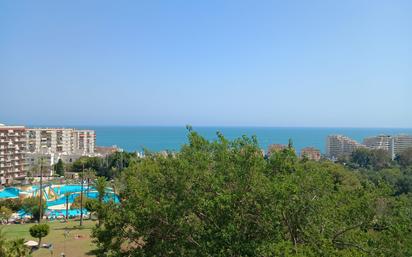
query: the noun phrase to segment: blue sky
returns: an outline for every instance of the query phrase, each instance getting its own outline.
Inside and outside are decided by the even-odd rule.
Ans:
[[[348,127],[412,127],[412,1],[242,1],[238,0],[182,1],[0,1],[0,123],[86,125],[154,125],[283,126]]]

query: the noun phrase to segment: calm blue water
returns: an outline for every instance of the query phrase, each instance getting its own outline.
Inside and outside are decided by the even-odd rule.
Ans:
[[[325,150],[326,137],[331,134],[342,134],[350,137],[360,142],[366,137],[381,134],[388,134],[392,135],[401,133],[408,134],[412,134],[412,129],[382,128],[280,128],[258,127],[192,127],[199,133],[210,140],[216,139],[216,131],[220,131],[229,139],[234,139],[246,135],[251,136],[256,134],[261,148],[267,149],[268,145],[274,143],[287,144],[290,137],[293,141],[298,153],[302,147],[312,146],[317,148],[324,152]],[[89,126],[87,128],[96,130],[96,135],[97,145],[104,146],[116,145],[128,151],[140,151],[144,148],[154,151],[169,150],[179,150],[181,146],[187,142],[187,130],[183,127],[115,127]]]

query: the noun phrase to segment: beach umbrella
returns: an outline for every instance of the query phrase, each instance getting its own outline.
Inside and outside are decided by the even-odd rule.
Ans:
[[[38,246],[38,242],[30,240],[26,242],[23,244],[30,247],[33,247]]]

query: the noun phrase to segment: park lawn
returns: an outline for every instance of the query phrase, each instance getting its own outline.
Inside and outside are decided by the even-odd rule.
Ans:
[[[42,243],[53,243],[53,254],[50,250],[42,248],[33,253],[33,257],[40,257],[61,256],[61,252],[65,252],[67,256],[74,256],[78,257],[89,256],[94,256],[89,252],[95,248],[90,238],[91,230],[94,226],[96,222],[95,221],[85,220],[82,229],[78,229],[79,221],[70,221],[67,223],[62,223],[58,221],[49,222],[43,221],[51,226],[49,235],[42,239]],[[36,241],[38,240],[30,236],[29,229],[33,224],[21,224],[3,225],[3,231],[7,239],[22,238],[26,240],[32,240]],[[66,240],[65,238],[64,232],[66,228],[69,232]],[[81,236],[77,240],[75,236]]]

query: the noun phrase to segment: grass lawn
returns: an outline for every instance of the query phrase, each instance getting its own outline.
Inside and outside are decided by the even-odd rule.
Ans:
[[[90,237],[91,230],[95,223],[95,221],[85,220],[83,224],[83,228],[78,229],[79,221],[70,221],[67,223],[62,223],[59,221],[48,222],[42,221],[50,225],[50,231],[49,235],[42,239],[42,243],[53,243],[53,254],[50,250],[42,248],[33,253],[33,257],[41,257],[60,256],[63,251],[67,257],[74,257],[91,256],[90,252],[94,247]],[[37,239],[30,237],[29,229],[33,224],[14,224],[12,225],[3,225],[2,227],[7,239],[19,238],[23,238],[26,240],[32,240],[37,241]],[[67,229],[69,232],[66,239],[63,232]],[[79,234],[80,238],[75,239]]]

